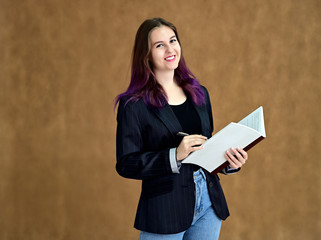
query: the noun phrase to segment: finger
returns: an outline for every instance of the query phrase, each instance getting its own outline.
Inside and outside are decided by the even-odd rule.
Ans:
[[[204,149],[204,146],[193,146],[195,147],[191,147],[190,152],[193,152],[199,150]]]
[[[207,137],[206,136],[194,134],[194,135],[185,136],[184,138],[189,139],[200,139],[207,140]]]
[[[234,156],[235,158],[236,156],[236,159],[240,162],[241,162],[242,165],[245,164],[245,160],[246,161],[239,151],[237,150],[239,149],[231,148],[232,152],[233,150]]]
[[[201,145],[202,144],[206,141],[206,139],[193,137],[194,138],[189,138],[183,139],[183,143],[189,146],[197,145]]]
[[[202,140],[196,140],[189,142],[188,145],[191,146],[197,146],[201,145],[206,141]]]
[[[228,151],[226,154],[225,152],[225,156],[224,154],[226,160],[229,162],[230,167],[234,168],[235,169],[240,168],[236,165],[238,164],[234,164],[236,163],[229,157],[231,156],[228,156]]]
[[[194,134],[190,136],[194,136],[200,138],[207,139],[207,137],[203,135],[198,134]]]
[[[242,149],[243,148],[238,148],[238,150],[242,155],[246,162],[247,159],[248,161],[248,156],[247,152]]]
[[[238,168],[242,166],[243,165],[242,162],[241,162],[231,153],[229,152],[231,151],[227,151],[226,154],[228,158],[227,160],[229,161],[230,165],[232,165],[233,168]],[[231,150],[233,151],[232,148]]]
[[[204,142],[208,139],[205,137],[196,135],[192,135],[190,136],[185,136],[182,140],[182,141],[187,142],[198,141],[202,141]]]

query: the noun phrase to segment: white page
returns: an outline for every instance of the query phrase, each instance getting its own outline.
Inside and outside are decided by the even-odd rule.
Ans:
[[[204,168],[210,172],[214,171],[214,170],[226,161],[224,155],[226,151],[233,147],[238,147],[243,148],[250,144],[262,135],[257,131],[244,125],[232,122],[220,131],[213,136],[207,141],[203,145],[204,149],[196,151],[190,154],[182,163],[192,163],[200,166]]]
[[[263,108],[262,106],[260,107],[251,113],[250,114],[240,121],[238,123],[249,127],[254,129],[261,133],[265,138],[266,136],[264,123]]]
[[[226,162],[224,155],[226,151],[233,147],[237,147],[244,148],[262,136],[265,138],[266,136],[265,131],[263,111],[263,107],[260,107],[254,111],[247,116],[238,123],[231,123],[217,133],[208,140],[203,144],[204,149],[191,153],[182,163],[190,163],[198,165],[211,172],[221,165]]]

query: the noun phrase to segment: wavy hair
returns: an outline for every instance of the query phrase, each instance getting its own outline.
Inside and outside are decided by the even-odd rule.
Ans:
[[[161,18],[146,19],[138,29],[136,34],[134,47],[132,54],[131,77],[130,83],[126,91],[118,95],[115,99],[115,107],[122,97],[127,97],[126,103],[130,101],[136,102],[141,98],[147,106],[159,108],[164,107],[167,103],[167,97],[161,85],[157,81],[156,77],[152,70],[152,66],[149,60],[150,52],[150,34],[156,27],[167,26],[173,30],[179,43],[180,42],[176,27],[171,23]],[[196,105],[202,105],[205,101],[204,93],[197,79],[188,68],[185,61],[182,52],[178,66],[174,71],[174,78],[178,85],[182,88],[184,92],[190,96]]]

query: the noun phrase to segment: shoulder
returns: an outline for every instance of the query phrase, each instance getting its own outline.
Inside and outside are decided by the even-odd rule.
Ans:
[[[142,99],[134,99],[129,96],[123,96],[119,101],[118,110],[121,109],[129,109],[143,107],[145,105]]]
[[[200,85],[200,86],[202,90],[205,95],[208,95],[208,91],[206,87],[202,85]]]
[[[204,95],[206,105],[207,104],[210,102],[210,98],[209,93],[206,87],[202,85],[200,85]]]
[[[134,115],[138,116],[143,109],[146,108],[146,105],[145,105],[143,100],[141,99],[134,100],[127,96],[123,97],[119,100],[119,101],[117,113],[117,118],[122,117],[120,116],[131,114],[129,115]]]

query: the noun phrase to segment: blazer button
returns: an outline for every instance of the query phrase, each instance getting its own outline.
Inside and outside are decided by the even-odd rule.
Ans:
[[[209,187],[212,188],[213,187],[213,183],[211,182],[209,182]]]

